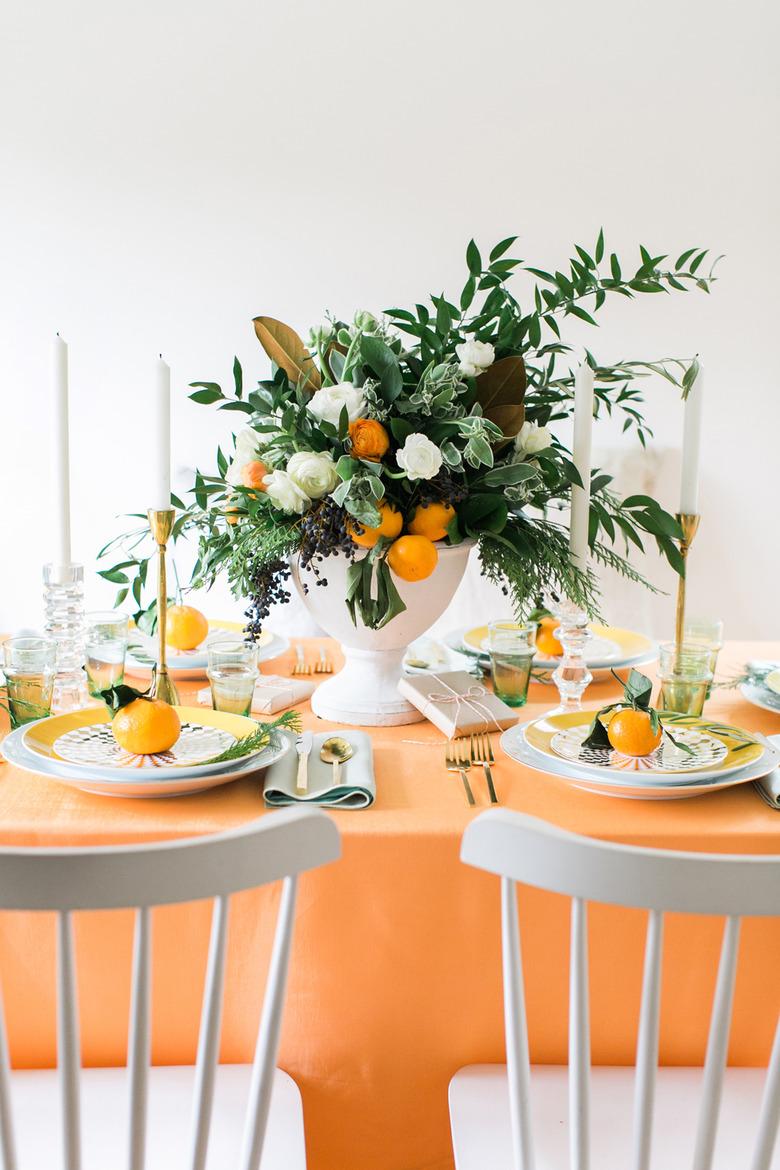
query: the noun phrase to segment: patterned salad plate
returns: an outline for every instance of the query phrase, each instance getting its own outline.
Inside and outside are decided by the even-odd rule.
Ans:
[[[28,771],[44,775],[91,793],[145,798],[188,794],[221,785],[239,777],[264,769],[285,753],[289,747],[284,737],[273,736],[271,742],[233,761],[209,762],[241,738],[257,730],[256,721],[244,717],[200,708],[178,707],[182,726],[180,739],[171,751],[154,756],[133,756],[119,748],[111,736],[107,712],[91,708],[43,719],[12,732],[3,742],[2,751],[8,762]]]
[[[502,736],[501,745],[510,757],[534,769],[569,781],[582,788],[608,795],[645,799],[674,798],[698,795],[732,785],[758,779],[768,774],[780,760],[780,751],[761,737],[751,744],[722,732],[714,733],[704,720],[693,720],[684,728],[675,725],[674,736],[692,750],[692,756],[666,743],[650,756],[639,759],[622,755],[610,749],[582,749],[594,711],[583,711],[549,716],[511,729]]]
[[[209,621],[209,633],[203,643],[193,650],[181,651],[169,646],[167,655],[169,672],[179,681],[204,678],[208,661],[208,643],[235,635],[243,636],[244,626],[241,622],[219,621]],[[156,661],[157,649],[156,639],[132,626],[128,635],[128,646],[126,662],[126,673],[134,676],[150,677],[152,668]],[[265,629],[257,640],[258,662],[273,658],[283,653],[289,648],[290,641]]]
[[[642,666],[654,661],[657,656],[656,644],[644,635],[617,627],[591,624],[590,628],[593,636],[586,649],[585,656],[587,664],[596,679],[607,677],[612,669],[619,670]],[[453,631],[444,640],[450,648],[486,659],[488,643],[488,625],[483,625],[472,628]],[[534,659],[534,667],[544,670],[553,670],[558,665],[559,659],[536,655]]]

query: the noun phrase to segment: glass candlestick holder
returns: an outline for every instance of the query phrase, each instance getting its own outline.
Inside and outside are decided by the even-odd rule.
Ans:
[[[83,565],[73,563],[62,565],[48,563],[43,566],[45,633],[57,646],[56,665],[52,709],[59,712],[75,709],[83,705],[86,698],[86,676],[83,668],[84,658],[84,632]]]
[[[552,674],[552,678],[559,691],[560,705],[556,710],[562,712],[582,710],[582,697],[592,678],[584,657],[585,648],[591,637],[587,613],[571,600],[548,594],[544,600],[545,606],[561,625],[553,633],[560,642],[563,650],[561,661]]]

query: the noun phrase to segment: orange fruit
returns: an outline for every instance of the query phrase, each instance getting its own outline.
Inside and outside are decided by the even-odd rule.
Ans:
[[[559,621],[552,617],[544,617],[540,621],[536,636],[536,647],[541,654],[548,658],[559,657],[563,655],[563,648],[559,640],[555,637],[554,632],[559,626]]]
[[[228,504],[225,509],[225,516],[228,524],[234,526],[238,523],[240,508],[235,504]]]
[[[208,633],[208,621],[202,613],[194,607],[186,605],[175,605],[168,608],[167,615],[166,642],[177,650],[190,650],[195,648],[203,642]]]
[[[259,460],[253,460],[244,465],[241,472],[241,480],[244,487],[265,491],[266,489],[263,483],[263,478],[269,474],[269,470],[265,464]]]
[[[418,505],[414,512],[411,520],[407,526],[409,533],[426,537],[432,541],[443,540],[447,533],[447,527],[456,514],[452,505],[441,502],[430,502],[432,503]]]
[[[139,698],[120,708],[114,717],[111,726],[114,737],[119,745],[130,753],[140,755],[157,754],[167,751],[176,743],[180,734],[180,719],[174,708],[162,700]]]
[[[381,537],[392,539],[400,534],[403,524],[402,514],[392,505],[383,500],[378,505],[381,517],[380,523],[376,528],[360,525],[362,531],[358,531],[358,522],[350,520],[347,524],[347,530],[354,543],[363,548],[373,548]]]
[[[435,570],[438,560],[438,554],[434,543],[425,536],[411,534],[400,537],[390,547],[387,554],[387,562],[392,571],[404,581],[418,581],[427,578]]]
[[[614,714],[607,727],[608,738],[613,748],[623,754],[636,757],[649,755],[661,742],[662,734],[661,726],[653,732],[649,712],[626,707]]]

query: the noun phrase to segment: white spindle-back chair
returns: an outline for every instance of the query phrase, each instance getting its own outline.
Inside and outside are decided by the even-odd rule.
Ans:
[[[204,1170],[207,1161],[221,1029],[226,933],[230,894],[282,880],[283,885],[251,1076],[238,1170],[259,1170],[271,1099],[293,929],[298,874],[339,857],[339,833],[332,819],[314,808],[278,811],[240,828],[217,835],[149,844],[90,848],[0,848],[0,910],[57,912],[57,1036],[59,1093],[61,1102],[63,1165],[66,1170],[82,1170],[79,1027],[72,914],[80,910],[136,909],[128,1054],[128,1154],[121,1158],[122,1132],[118,1130],[110,1170],[125,1164],[132,1170],[145,1170],[146,1160],[150,1033],[151,907],[213,898],[211,933],[194,1082],[193,1127],[187,1170]],[[0,1009],[0,1151],[4,1170],[26,1170],[17,1160],[12,1117],[13,1080],[24,1073],[11,1076],[4,1018]]]
[[[532,1117],[531,1071],[520,943],[516,882],[571,897],[569,1011],[568,1124],[569,1163],[573,1170],[649,1169],[650,1165],[659,1040],[660,991],[664,912],[726,916],[704,1067],[699,1083],[698,1115],[691,1159],[679,1134],[674,1163],[698,1170],[711,1169],[724,1084],[741,916],[780,916],[780,856],[740,856],[666,851],[615,844],[576,835],[529,816],[505,810],[489,810],[475,819],[463,835],[461,860],[500,877],[504,996],[507,1066],[472,1066],[456,1074],[450,1086],[450,1113],[457,1169],[465,1170],[547,1170],[553,1163],[536,1157]],[[649,912],[633,1091],[632,1150],[613,1151],[608,1138],[609,1160],[591,1163],[591,1100],[587,918],[587,902],[645,909]],[[780,1022],[779,1018],[756,1128],[730,1170],[769,1170],[780,1163],[772,1160],[780,1113]],[[780,992],[780,955],[773,985],[767,988],[767,1006],[776,1013]],[[609,1091],[621,1098],[620,1070],[610,1070]],[[488,1117],[486,1108],[500,1096],[503,1102]],[[552,1082],[539,1070],[543,1090]],[[678,1076],[677,1087],[691,1084]],[[660,1170],[673,1163],[658,1162]]]

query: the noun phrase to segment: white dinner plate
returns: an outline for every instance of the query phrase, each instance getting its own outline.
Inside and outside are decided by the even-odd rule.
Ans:
[[[137,773],[131,776],[126,773],[115,775],[99,769],[92,770],[53,759],[48,759],[30,751],[23,742],[23,727],[7,735],[0,748],[6,760],[20,769],[55,780],[60,783],[96,795],[147,799],[187,795],[214,788],[248,775],[262,772],[289,750],[289,742],[285,737],[274,734],[270,745],[257,755],[213,766],[213,770],[194,775],[187,775],[184,768],[161,772],[151,779],[138,779]]]
[[[657,644],[647,640],[647,646],[635,655],[622,657],[614,652],[615,643],[606,638],[597,638],[589,649],[586,649],[586,662],[595,682],[600,681],[611,677],[611,670],[622,671],[643,666],[653,662],[657,659]],[[451,649],[479,660],[481,665],[489,667],[490,662],[489,655],[484,648],[479,652],[464,642],[464,635],[469,631],[466,626],[447,633],[442,640]],[[546,658],[537,654],[534,658],[534,670],[553,671],[559,664],[559,659]]]
[[[209,642],[228,639],[232,634],[241,639],[243,627],[240,623],[213,623],[207,639],[194,651],[180,652],[169,649],[167,663],[169,672],[174,679],[181,681],[195,680],[205,677],[208,660],[207,646]],[[131,629],[129,636],[126,663],[126,673],[135,677],[151,677],[151,670],[156,661],[157,647],[155,639]],[[290,646],[289,639],[269,631],[265,631],[257,647],[257,663],[274,658],[286,652]]]
[[[503,733],[499,742],[501,747],[510,758],[534,770],[551,777],[569,782],[574,786],[597,794],[632,799],[677,799],[699,796],[728,787],[760,779],[769,774],[780,759],[780,750],[761,736],[756,737],[766,747],[761,757],[738,771],[711,774],[691,773],[687,783],[682,783],[677,776],[669,778],[638,773],[605,772],[594,777],[591,773],[561,758],[549,757],[532,748],[525,740],[526,723],[516,725]]]
[[[780,716],[780,696],[762,685],[745,682],[740,685],[740,692],[747,701],[756,706]]]

